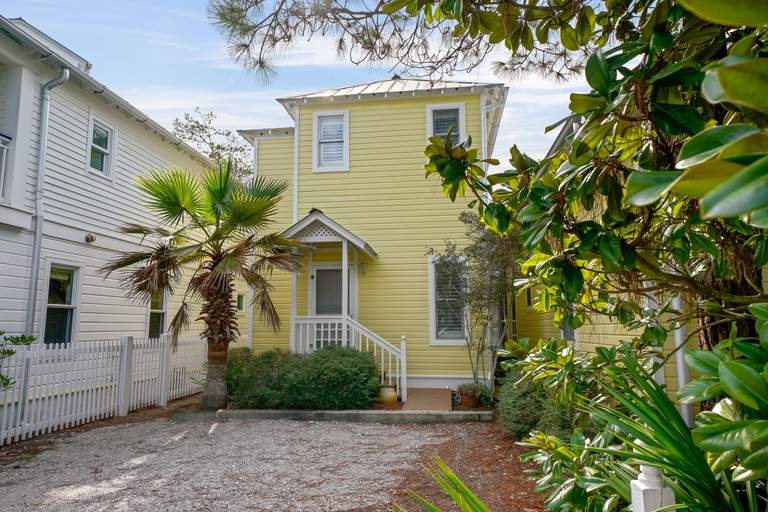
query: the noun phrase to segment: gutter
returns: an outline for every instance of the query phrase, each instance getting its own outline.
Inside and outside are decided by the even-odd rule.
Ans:
[[[33,245],[28,294],[27,312],[25,326],[25,335],[33,335],[36,308],[40,263],[43,225],[44,221],[44,192],[45,162],[47,150],[50,101],[51,91],[69,80],[70,72],[69,68],[62,68],[59,75],[42,86],[41,93],[41,116],[37,160],[37,169],[35,197],[35,209],[33,231]]]

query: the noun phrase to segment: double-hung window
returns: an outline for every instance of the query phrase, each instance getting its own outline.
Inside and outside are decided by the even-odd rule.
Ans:
[[[348,137],[348,111],[335,111],[333,112],[319,112],[314,114],[313,149],[313,171],[348,171],[349,142]]]
[[[106,176],[110,176],[113,157],[114,135],[113,130],[101,122],[94,120],[92,124],[89,147],[89,169],[94,172]]]
[[[465,344],[466,340],[466,303],[465,299],[466,291],[466,266],[462,259],[431,258],[429,271],[430,340],[430,344],[441,345]]]
[[[165,291],[161,289],[152,295],[150,302],[149,317],[148,338],[159,338],[163,333],[165,328],[167,312],[166,297]]]
[[[436,105],[429,105],[427,110],[428,120],[428,137],[439,136],[445,139],[449,132],[451,133],[451,143],[456,144],[465,138],[464,129],[464,104],[438,104]]]
[[[71,343],[76,311],[76,270],[52,265],[50,271],[47,299],[47,305],[45,321],[44,343]]]

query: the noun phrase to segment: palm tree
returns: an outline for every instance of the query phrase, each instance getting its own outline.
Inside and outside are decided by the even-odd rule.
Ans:
[[[166,290],[172,292],[186,280],[181,305],[170,323],[170,333],[174,344],[191,319],[191,300],[199,301],[201,306],[198,319],[204,322],[205,328],[201,335],[207,339],[207,377],[203,392],[202,408],[224,408],[227,402],[226,365],[228,346],[239,334],[236,317],[237,311],[233,298],[236,280],[243,280],[254,292],[254,306],[258,308],[262,320],[276,330],[280,327],[280,319],[270,297],[271,285],[268,279],[273,269],[296,271],[299,266],[299,246],[278,234],[260,234],[271,222],[280,198],[286,187],[285,183],[258,177],[247,183],[240,182],[234,176],[229,163],[198,177],[180,169],[156,170],[138,179],[139,188],[147,195],[146,205],[161,223],[155,227],[131,224],[122,227],[121,232],[142,235],[142,245],[147,241],[148,250],[125,253],[105,267],[107,274],[120,270],[122,284],[128,295],[135,300],[145,302],[158,292]]]

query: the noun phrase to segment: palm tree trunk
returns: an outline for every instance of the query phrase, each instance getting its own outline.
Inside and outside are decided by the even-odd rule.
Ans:
[[[207,326],[203,334],[207,338],[208,346],[207,356],[208,364],[206,379],[201,404],[201,409],[222,409],[227,407],[228,394],[226,380],[228,345],[237,338],[236,310],[233,300],[234,286],[230,279],[219,287],[215,287],[205,294],[201,317]]]
[[[211,346],[209,343],[207,354],[208,365],[207,369],[206,382],[203,391],[201,404],[201,408],[205,410],[215,410],[222,409],[227,407],[227,387],[226,382],[228,343]]]

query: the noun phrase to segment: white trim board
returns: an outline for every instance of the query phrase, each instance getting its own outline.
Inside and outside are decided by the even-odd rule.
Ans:
[[[408,375],[408,388],[444,388],[457,389],[461,384],[473,382],[473,376],[441,376],[419,375]]]

